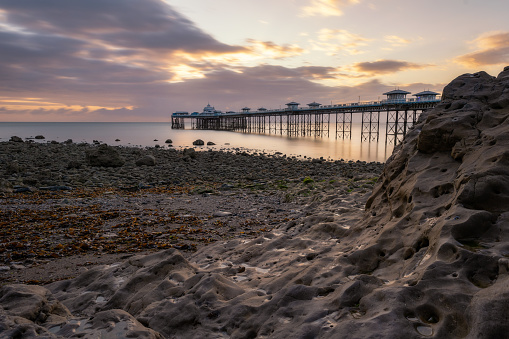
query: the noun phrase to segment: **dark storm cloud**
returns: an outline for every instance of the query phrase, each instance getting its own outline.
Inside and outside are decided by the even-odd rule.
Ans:
[[[192,53],[205,51],[219,53],[237,51],[244,48],[222,44],[196,27],[193,23],[174,10],[169,5],[157,0],[45,0],[1,0],[0,8],[7,12],[7,23],[35,32],[45,32],[51,34],[61,34],[90,39],[96,39],[119,47],[170,50],[181,50]]]
[[[366,73],[370,75],[375,75],[393,73],[405,70],[414,69],[422,69],[431,65],[426,65],[413,63],[405,61],[393,60],[378,60],[371,62],[362,62],[354,64],[354,68],[356,71]]]

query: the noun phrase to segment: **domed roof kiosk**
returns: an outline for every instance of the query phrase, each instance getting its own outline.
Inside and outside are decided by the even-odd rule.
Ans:
[[[416,101],[433,101],[437,100],[436,97],[436,96],[440,94],[438,93],[427,90],[412,95],[415,96],[416,96]]]
[[[295,102],[291,102],[286,104],[288,106],[287,109],[287,110],[291,111],[298,110],[298,105],[299,107],[300,103]]]
[[[406,102],[406,95],[411,93],[403,90],[397,89],[384,93],[383,94],[383,95],[387,95],[387,102]]]

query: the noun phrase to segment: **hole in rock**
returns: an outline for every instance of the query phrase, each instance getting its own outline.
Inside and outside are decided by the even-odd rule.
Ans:
[[[403,216],[404,212],[404,206],[403,205],[399,206],[393,213],[393,216],[396,218],[401,218]]]
[[[438,323],[440,318],[439,317],[437,310],[433,306],[428,304],[423,304],[425,305],[421,305],[416,308],[416,312],[421,321],[434,324],[434,323]]]
[[[452,274],[452,277],[456,278],[457,276],[458,278],[458,272],[457,274],[456,272]]]
[[[443,169],[441,169],[441,173],[442,171],[443,173],[448,171],[447,170],[446,168]]]
[[[412,196],[409,196],[407,200],[409,204],[410,202],[411,204],[413,197]]]
[[[417,252],[421,249],[429,246],[429,239],[425,237],[421,238],[420,238],[413,247],[414,247],[415,251]]]
[[[407,247],[403,253],[403,259],[406,260],[412,258],[415,253],[414,249],[409,247],[408,248]]]
[[[496,143],[497,142],[495,138],[493,141],[492,139],[489,143],[490,146],[494,146]]]

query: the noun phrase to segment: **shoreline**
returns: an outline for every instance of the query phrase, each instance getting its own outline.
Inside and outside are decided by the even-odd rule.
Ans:
[[[98,150],[101,145],[66,143],[0,142],[1,177],[0,210],[2,217],[2,255],[0,259],[0,284],[19,283],[43,284],[58,280],[72,278],[92,267],[112,264],[135,254],[144,254],[169,248],[179,249],[186,257],[214,242],[235,239],[252,239],[281,225],[304,216],[306,207],[313,200],[328,194],[359,195],[370,192],[384,164],[347,161],[329,161],[317,159],[301,160],[280,155],[250,154],[246,152],[197,151],[156,148],[111,147],[124,161],[123,166],[113,167],[91,166],[90,153]],[[152,161],[149,165],[139,163],[141,159]],[[352,203],[345,203],[343,208],[351,208]]]

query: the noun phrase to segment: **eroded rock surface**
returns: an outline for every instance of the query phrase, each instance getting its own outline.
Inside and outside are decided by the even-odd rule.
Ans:
[[[509,70],[507,67],[496,79],[483,72],[460,76],[444,89],[443,100],[436,108],[425,113],[388,160],[383,173],[370,197],[344,194],[318,196],[305,208],[306,216],[282,225],[272,232],[253,240],[233,240],[205,247],[186,261],[176,249],[135,257],[117,265],[94,268],[75,279],[37,288],[21,298],[43,297],[42,309],[54,298],[65,307],[56,307],[61,324],[57,326],[35,316],[33,310],[2,301],[0,328],[25,328],[56,337],[64,335],[63,330],[79,319],[88,324],[88,333],[103,334],[135,332],[145,337],[188,338],[479,338],[505,338],[508,332],[509,258]],[[0,295],[5,296],[18,287],[4,286]]]

